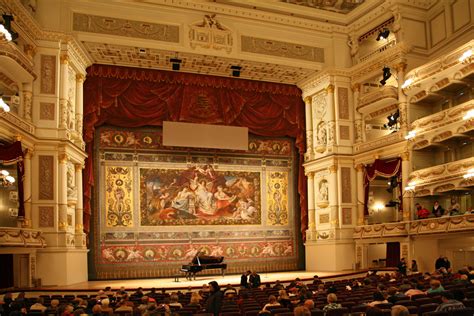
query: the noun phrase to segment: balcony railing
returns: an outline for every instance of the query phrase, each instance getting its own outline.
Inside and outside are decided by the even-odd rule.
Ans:
[[[435,218],[402,222],[358,226],[354,228],[353,237],[355,239],[382,238],[383,237],[404,237],[416,235],[447,233],[453,233],[457,232],[470,231],[474,230],[474,214]]]
[[[34,134],[35,132],[35,126],[31,123],[20,117],[14,113],[10,112],[1,112],[0,115],[0,123],[2,118],[13,125],[17,127],[30,134]]]
[[[397,142],[404,141],[404,137],[400,132],[396,132],[388,135],[383,136],[374,140],[354,145],[354,148],[356,152],[362,152],[377,148],[397,143]]]
[[[359,58],[360,62],[363,62],[380,53],[385,51],[391,47],[396,46],[396,43],[397,45],[395,38],[384,45],[376,48],[376,49],[372,51]]]
[[[358,111],[367,114],[374,111],[378,110],[382,107],[389,105],[398,103],[398,88],[391,86],[385,86],[380,88],[379,88],[362,95],[359,100],[359,104],[357,108]]]
[[[42,231],[33,229],[28,229],[12,227],[0,227],[0,247],[29,247],[42,248],[46,246],[46,241],[42,235]]]

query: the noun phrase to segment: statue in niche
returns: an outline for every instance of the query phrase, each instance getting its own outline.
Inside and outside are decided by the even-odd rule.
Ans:
[[[72,165],[68,165],[67,172],[67,197],[70,198],[76,198],[76,187],[74,181],[74,169]]]
[[[317,133],[318,131],[317,137],[319,145],[324,145],[324,147],[327,143],[327,134],[326,123],[323,121],[318,124]]]
[[[357,59],[359,48],[358,39],[356,35],[353,32],[349,37],[349,39],[347,43],[350,48],[350,53],[352,60],[353,64],[356,64],[358,61],[358,57]]]
[[[319,195],[318,197],[320,201],[328,201],[328,183],[326,180],[322,180],[319,184]]]

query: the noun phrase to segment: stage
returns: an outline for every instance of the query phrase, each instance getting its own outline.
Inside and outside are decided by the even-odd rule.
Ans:
[[[103,289],[107,286],[117,289],[123,286],[128,289],[141,287],[147,289],[154,287],[158,289],[186,289],[190,287],[195,288],[201,288],[203,285],[215,280],[222,286],[229,284],[235,286],[239,286],[240,282],[240,275],[235,274],[223,276],[217,275],[203,275],[197,274],[196,280],[188,281],[184,276],[180,277],[178,282],[173,278],[138,279],[122,280],[109,280],[91,281],[74,284],[66,286],[45,286],[40,290],[51,292],[49,291],[62,290],[79,291],[98,290]],[[295,271],[263,273],[260,274],[262,283],[273,282],[279,280],[283,283],[288,283],[298,277],[303,280],[312,280],[314,275],[317,275],[325,281],[349,278],[353,278],[365,275],[366,270],[361,271],[320,272]]]

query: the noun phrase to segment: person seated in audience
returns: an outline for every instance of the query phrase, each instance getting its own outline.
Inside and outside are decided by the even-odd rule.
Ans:
[[[323,284],[319,284],[317,289],[317,293],[318,295],[322,295],[327,294],[325,287],[325,285]]]
[[[396,287],[392,286],[393,287],[389,287],[387,291],[387,296],[388,294],[387,301],[390,303],[395,304],[396,301],[399,300],[400,297],[404,296],[404,295],[400,293]]]
[[[381,309],[376,307],[368,307],[365,313],[366,316],[382,316],[384,315]]]
[[[27,311],[25,306],[22,306],[22,304],[18,302],[13,301],[10,305],[10,310],[9,316],[23,316],[27,314]]]
[[[444,289],[439,280],[434,279],[430,281],[430,287],[426,292],[427,294],[436,293],[440,293],[444,291]]]
[[[75,306],[75,310],[78,309],[80,309],[87,310],[88,306],[88,302],[84,299],[80,298],[77,299],[77,297],[75,301],[78,303]]]
[[[465,215],[474,214],[474,209],[472,207],[468,207],[465,213],[464,212]]]
[[[137,310],[143,315],[146,311],[148,308],[150,304],[149,299],[149,297],[145,295],[146,296],[142,296],[141,301],[141,303],[137,306]]]
[[[179,298],[178,294],[174,293],[172,293],[170,297],[170,303],[168,304],[170,307],[179,309],[183,308],[182,304],[179,302]]]
[[[276,280],[276,281],[273,287],[275,289],[280,290],[284,289],[284,285],[279,281],[281,280]]]
[[[315,285],[319,285],[317,284],[323,283],[321,279],[320,279],[318,275],[314,275],[313,278],[313,282],[311,282]]]
[[[69,316],[73,314],[74,309],[72,305],[71,304],[67,304],[62,306],[58,309],[58,314],[62,316]]]
[[[196,307],[200,309],[202,307],[201,304],[202,297],[200,296],[198,292],[193,292],[191,296],[189,304],[186,306],[192,307]]]
[[[408,316],[410,315],[409,311],[407,307],[402,305],[393,305],[391,309],[391,316]]]
[[[433,205],[432,212],[432,213],[435,217],[439,217],[443,216],[445,212],[444,208],[440,205],[438,201],[436,200]]]
[[[327,295],[327,302],[328,304],[323,307],[323,311],[328,311],[328,310],[341,308],[342,306],[341,304],[337,303],[337,298],[336,294],[332,293],[331,293]]]
[[[288,307],[291,306],[291,301],[289,296],[286,291],[287,290],[282,289],[277,293],[279,294],[277,299],[280,304],[284,307]]]
[[[429,272],[425,272],[423,275],[423,280],[430,280],[432,277],[430,273]]]
[[[208,284],[203,284],[201,291],[204,293],[208,293],[210,292],[210,288]]]
[[[119,290],[115,293],[115,297],[117,298],[121,298],[123,296],[127,294],[127,293],[124,286],[121,286]]]
[[[315,308],[315,304],[313,300],[311,299],[306,299],[304,302],[303,306],[307,308],[307,309],[311,311],[311,310]]]
[[[101,300],[101,309],[103,314],[110,314],[108,315],[112,316],[114,312],[113,308],[110,307],[110,301],[107,297],[106,299]]]
[[[293,315],[298,316],[311,316],[311,311],[304,306],[299,306],[295,308],[293,312]]]
[[[47,307],[43,305],[43,299],[41,298],[37,299],[34,299],[34,305],[33,303],[30,307],[30,311],[39,311],[43,313],[47,310]]]
[[[416,203],[415,205],[417,212],[417,218],[420,219],[425,219],[429,217],[430,216],[430,212],[419,203]]]
[[[95,304],[92,308],[92,315],[101,315],[102,313],[101,305],[97,304]]]
[[[72,315],[75,316],[80,316],[85,314],[85,311],[82,309],[78,309],[74,310],[74,311]]]
[[[411,266],[410,269],[412,273],[414,273],[418,272],[417,260],[416,262],[416,260],[412,260]]]
[[[351,288],[354,290],[360,288],[362,285],[362,283],[356,279],[352,281]]]
[[[416,295],[425,294],[425,293],[424,289],[423,284],[419,283],[415,285],[415,287],[408,290],[404,293],[405,295],[410,297],[410,298],[414,295]]]
[[[263,306],[262,311],[268,311],[268,307],[278,306],[282,306],[281,305],[277,300],[277,299],[274,295],[270,295],[268,299],[268,303]]]
[[[227,284],[227,285],[223,292],[224,296],[228,298],[233,298],[236,294],[237,296],[237,289],[234,288],[231,284]]]
[[[448,208],[448,212],[450,216],[462,215],[461,214],[461,210],[460,205],[455,198],[451,198],[451,202]]]
[[[142,287],[139,287],[132,295],[137,297],[140,298],[145,295],[144,294]]]
[[[462,309],[465,309],[465,305],[461,302],[455,299],[454,298],[453,294],[450,292],[444,291],[446,292],[442,292],[441,297],[442,303],[436,308],[435,312],[442,311],[450,311]]]
[[[47,310],[47,314],[57,314],[58,309],[59,307],[59,303],[60,303],[58,299],[54,299],[52,300],[51,300],[49,308]]]
[[[133,311],[133,307],[129,305],[125,299],[121,299],[117,304],[116,306],[117,306],[115,310],[117,312],[124,311],[128,312],[132,312]]]
[[[112,287],[108,286],[104,288],[104,291],[105,295],[109,296],[113,296],[114,294],[114,293],[111,288]]]
[[[156,288],[153,287],[149,290],[151,291],[145,294],[145,295],[151,297],[157,296],[156,295]]]
[[[405,278],[405,279],[402,280],[402,284],[399,286],[399,290],[402,292],[405,292],[412,288],[412,286],[409,280]]]
[[[378,304],[388,303],[388,302],[385,298],[383,293],[379,291],[377,291],[373,293],[373,301],[368,303],[367,305],[371,307],[375,307]]]

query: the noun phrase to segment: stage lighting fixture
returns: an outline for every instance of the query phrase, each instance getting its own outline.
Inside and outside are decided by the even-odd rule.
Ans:
[[[400,202],[392,200],[391,200],[384,206],[387,207],[395,207],[400,204]]]
[[[387,80],[391,77],[391,72],[389,67],[384,67],[383,70],[383,78],[380,82],[380,83],[383,87],[385,85]]]
[[[378,41],[382,39],[387,39],[389,35],[390,32],[389,29],[385,28],[381,30],[380,30],[378,35],[376,39]]]
[[[240,66],[236,66],[234,65],[230,67],[231,71],[232,71],[231,73],[233,77],[240,77],[241,69],[243,68]]]
[[[11,27],[11,23],[14,19],[12,15],[4,14],[2,15],[3,21],[3,22],[0,26],[0,31],[8,41],[13,41],[18,38],[18,33],[14,32],[13,31]]]
[[[170,61],[172,65],[172,70],[177,71],[181,70],[180,69],[180,67],[182,60],[177,58],[171,58]]]
[[[388,116],[387,117],[388,122],[387,123],[383,125],[385,129],[386,128],[391,128],[397,125],[399,117],[399,110],[396,111],[396,112]]]
[[[387,192],[392,193],[393,193],[393,189],[397,187],[398,185],[398,181],[397,176],[393,176],[395,177],[391,177],[388,183]]]

